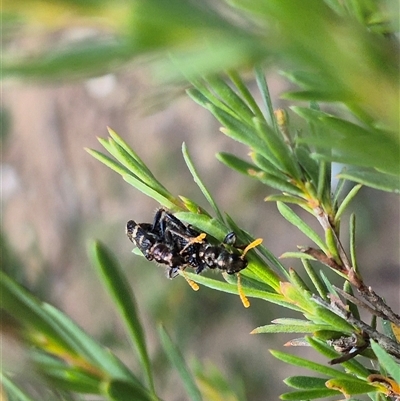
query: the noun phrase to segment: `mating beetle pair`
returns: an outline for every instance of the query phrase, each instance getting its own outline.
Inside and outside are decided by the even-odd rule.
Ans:
[[[186,225],[169,212],[161,208],[156,212],[153,223],[137,223],[132,220],[128,221],[126,230],[128,238],[135,244],[147,259],[167,266],[167,277],[172,278],[177,276],[180,270],[184,271],[187,267],[192,267],[198,275],[207,268],[220,270],[230,274],[238,273],[247,267],[248,262],[245,258],[246,252],[259,244],[262,240],[257,240],[247,246],[242,254],[229,251],[224,245],[229,245],[236,248],[236,236],[232,231],[227,235],[221,245],[215,245],[205,240],[206,234],[198,232],[191,225]],[[192,288],[197,289],[195,283],[187,279]],[[238,289],[243,302],[242,295]]]

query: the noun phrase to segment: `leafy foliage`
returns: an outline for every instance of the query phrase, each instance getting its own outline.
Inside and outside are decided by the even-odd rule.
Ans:
[[[354,1],[350,2],[305,0],[296,8],[290,0],[249,1],[235,0],[216,8],[190,0],[115,2],[112,7],[120,12],[118,23],[111,16],[107,20],[114,29],[114,39],[100,37],[63,49],[44,50],[38,57],[17,60],[6,52],[3,64],[3,75],[27,78],[66,78],[88,76],[108,71],[112,66],[121,65],[140,55],[152,54],[153,66],[165,80],[183,80],[191,84],[186,93],[220,122],[222,133],[250,149],[250,160],[243,160],[232,154],[220,153],[216,157],[229,167],[276,190],[266,201],[276,202],[281,216],[301,231],[314,245],[287,252],[282,256],[301,259],[310,284],[306,283],[295,270],[288,270],[263,244],[248,253],[249,266],[243,271],[242,285],[245,295],[274,303],[302,314],[298,319],[282,318],[255,329],[253,333],[302,333],[306,336],[288,341],[289,346],[309,346],[328,359],[331,365],[341,364],[345,371],[279,351],[270,352],[285,363],[316,372],[317,376],[294,376],[284,382],[296,390],[282,395],[282,399],[299,400],[341,395],[349,398],[363,393],[376,400],[400,396],[398,366],[393,357],[400,358],[399,340],[394,334],[400,325],[400,318],[373,289],[364,282],[355,249],[355,214],[350,219],[350,242],[348,247],[343,243],[340,225],[345,211],[360,189],[360,184],[343,193],[347,180],[382,190],[399,193],[398,80],[398,54],[396,6],[386,1]],[[19,330],[33,348],[32,359],[54,387],[76,393],[98,394],[109,400],[141,399],[158,400],[144,333],[133,295],[116,260],[101,243],[91,245],[91,257],[121,316],[141,367],[142,375],[131,371],[115,356],[83,331],[65,315],[50,305],[42,303],[3,273],[0,277],[1,307],[18,322]],[[175,196],[158,180],[137,154],[117,133],[109,128],[109,139],[98,139],[109,155],[88,148],[89,153],[117,173],[129,184],[174,212],[176,216],[221,242],[228,231],[234,231],[243,244],[255,239],[239,227],[230,216],[222,212],[197,171],[186,146],[182,150],[186,164],[215,217],[188,198]],[[266,66],[276,64],[299,89],[285,94],[286,99],[308,101],[310,106],[293,106],[288,110],[274,110],[264,73]],[[179,374],[189,398],[195,400],[204,398],[204,387],[199,386],[199,373],[194,378],[180,352],[164,329],[160,328],[159,333],[165,352]],[[237,278],[229,276],[224,281],[185,272],[187,278],[216,290],[238,294]],[[81,17],[89,10],[96,17],[112,5],[106,1],[93,1],[75,7],[75,13]],[[254,66],[254,76],[263,105],[259,104],[238,71],[247,66]],[[358,308],[365,308],[374,318],[391,323],[391,332],[379,332],[375,325],[361,321]],[[3,387],[16,400],[30,400],[7,373],[2,375]],[[317,232],[287,204],[299,206],[320,223],[321,233]],[[343,289],[332,285],[320,268],[333,270],[343,278]],[[332,189],[332,162],[348,164],[339,175],[339,184]],[[356,358],[359,353],[375,363],[379,370],[372,372]],[[344,107],[331,112],[322,111],[317,102],[337,103]]]

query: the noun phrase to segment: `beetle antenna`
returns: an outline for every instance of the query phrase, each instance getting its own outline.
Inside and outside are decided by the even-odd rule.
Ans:
[[[263,239],[261,238],[259,238],[255,240],[248,245],[246,247],[243,252],[242,256],[241,254],[241,259],[245,259],[244,258],[247,252],[253,248],[257,247],[259,245],[263,242]]]
[[[194,291],[198,291],[200,287],[199,286],[199,285],[189,278],[186,273],[182,270],[181,271],[182,275],[190,286]]]
[[[250,307],[250,302],[244,293],[241,284],[241,278],[240,273],[237,273],[237,279],[238,293],[242,302],[243,306],[246,308]]]

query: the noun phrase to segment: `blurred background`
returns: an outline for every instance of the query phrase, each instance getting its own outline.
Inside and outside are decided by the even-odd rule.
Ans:
[[[216,119],[186,96],[182,85],[161,85],[144,58],[133,65],[129,63],[94,75],[61,79],[7,79],[2,82],[1,187],[2,222],[2,268],[45,301],[54,304],[70,316],[89,333],[113,350],[129,366],[137,366],[120,320],[107,294],[91,267],[87,255],[87,242],[92,239],[100,239],[116,254],[129,278],[145,326],[155,370],[156,388],[164,400],[185,400],[181,384],[162,353],[155,325],[162,322],[189,362],[199,361],[203,370],[215,366],[225,376],[237,395],[246,394],[248,400],[276,399],[285,389],[282,378],[288,376],[288,366],[280,365],[285,372],[280,372],[268,349],[281,348],[290,339],[280,335],[249,335],[251,330],[281,316],[279,309],[259,300],[251,300],[251,308],[243,309],[239,298],[203,287],[194,293],[183,279],[167,280],[163,268],[131,253],[132,245],[125,234],[126,221],[151,222],[158,205],[130,186],[117,175],[85,152],[84,147],[101,150],[96,137],[107,137],[107,125],[117,132],[142,158],[160,181],[174,194],[192,198],[203,207],[207,206],[185,165],[181,152],[182,142],[186,143],[201,176],[222,209],[256,237],[262,237],[267,247],[276,255],[295,250],[297,245],[309,245],[308,241],[279,215],[274,204],[264,202],[264,198],[273,192],[259,183],[240,176],[218,162],[214,156],[216,152],[227,151],[246,158],[248,149],[221,134]],[[363,188],[351,209],[357,210],[358,258],[366,281],[396,309],[399,305],[399,203],[398,196]],[[52,2],[26,2],[35,6],[25,20],[10,22],[4,45],[11,54],[32,54],[47,46],[65,46],[83,37],[110,35],[110,26],[89,15],[84,18],[55,9]],[[14,363],[21,377],[31,378],[32,373],[24,369],[24,357],[12,336],[3,337],[2,359],[5,365]],[[278,96],[290,86],[271,65],[266,71],[275,109],[289,105]],[[245,70],[244,76],[258,97],[251,74]],[[302,270],[298,264],[285,259],[284,264]]]

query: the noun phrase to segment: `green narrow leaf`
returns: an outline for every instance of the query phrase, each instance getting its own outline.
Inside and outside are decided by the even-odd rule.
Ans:
[[[108,142],[104,141],[101,142],[104,147],[106,143],[107,145],[106,150],[113,156],[135,176],[142,181],[148,185],[152,187],[151,183],[156,180],[153,179],[155,178],[148,174],[147,168],[143,168],[141,164],[136,161],[128,152],[117,143],[110,138]]]
[[[212,289],[232,294],[238,295],[238,289],[236,284],[231,284],[192,273],[186,271],[185,274],[188,278],[197,283],[205,286]],[[301,311],[298,307],[286,301],[284,297],[280,294],[265,291],[254,288],[242,287],[246,296],[250,297],[259,298],[264,300],[296,311]]]
[[[171,199],[167,198],[158,192],[148,186],[138,179],[130,175],[123,175],[123,179],[141,192],[157,201],[162,205],[169,209],[174,209],[177,207],[181,206],[181,201],[172,197],[171,194]]]
[[[152,173],[147,167],[146,165],[138,155],[114,130],[109,127],[107,127],[110,136],[114,141],[117,144],[126,152],[128,153],[131,158],[135,160],[140,167],[141,167],[142,171],[145,171],[148,176],[153,178],[155,179],[154,175]]]
[[[329,227],[325,229],[325,242],[329,250],[330,255],[334,258],[337,263],[339,263],[340,259],[340,258],[337,246],[336,236],[332,228],[330,227]]]
[[[327,81],[323,79],[317,74],[309,72],[303,71],[279,71],[280,74],[285,77],[292,82],[301,87],[309,89],[314,88],[322,88],[326,91],[332,92],[333,88]],[[314,100],[310,100],[310,109],[315,110],[319,110],[318,103]],[[289,96],[291,92],[283,94]]]
[[[209,216],[210,217],[206,211],[198,204],[192,200],[184,196],[180,195],[179,196],[180,200],[183,202],[185,209],[192,213],[201,213]]]
[[[139,316],[135,299],[132,291],[128,284],[127,276],[125,277],[117,260],[105,246],[97,240],[90,247],[90,252],[93,263],[96,268],[114,301],[123,319],[128,330],[129,335],[137,353],[149,387],[154,393],[154,383],[152,375],[152,370],[146,344],[145,335]]]
[[[329,255],[329,251],[326,245],[323,241],[314,230],[310,227],[298,216],[287,206],[281,202],[277,202],[277,206],[279,211],[285,219],[295,226],[301,231],[309,238],[327,255]]]
[[[309,181],[305,181],[304,185],[305,187],[305,193],[306,193],[305,197],[306,199],[310,199],[310,196],[312,199],[316,199],[317,198],[317,194],[316,189],[313,184]]]
[[[349,229],[350,233],[349,232],[350,247],[350,251],[352,267],[354,268],[355,272],[358,272],[358,267],[356,255],[356,244],[355,240],[356,228],[356,217],[354,213],[352,213],[350,217]]]
[[[382,144],[382,138],[368,136],[367,138],[357,137],[352,137],[350,133],[339,141],[335,133],[318,138],[305,138],[301,140],[306,143],[310,143],[319,148],[314,157],[324,160],[358,166],[362,168],[376,168],[386,173],[390,177],[398,176],[398,161],[394,161],[398,156],[397,146],[393,143],[386,143]],[[379,154],[373,154],[378,149],[380,150]],[[394,180],[389,180],[390,183]],[[338,144],[341,146],[336,147]],[[370,155],[374,155],[372,158]]]
[[[275,269],[274,271],[253,249],[250,252],[246,254],[246,258],[248,261],[248,267],[241,272],[241,276],[245,277],[249,277],[254,279],[258,282],[268,286],[269,290],[273,289],[274,292],[279,292],[280,284],[282,279],[276,272],[276,270],[282,271],[278,264],[274,264]],[[259,248],[258,251],[261,252],[261,244],[256,248]]]
[[[313,333],[319,330],[324,330],[330,326],[314,324],[308,324],[306,321],[303,326],[299,325],[295,325],[289,324],[288,325],[282,324],[275,324],[262,326],[258,327],[251,332],[252,334],[271,333]]]
[[[288,182],[284,175],[282,174],[275,168],[278,172],[278,176],[275,176],[266,172],[261,166],[257,166],[240,159],[233,155],[225,153],[220,153],[216,155],[217,159],[229,167],[247,176],[258,180],[264,184],[284,192],[291,193],[297,196],[303,195],[302,191],[292,184]],[[258,156],[266,161],[261,155],[258,155],[253,152],[252,157],[254,162]]]
[[[268,293],[276,293],[277,289],[273,286],[275,282],[270,283],[267,278],[263,281],[264,277],[257,274],[257,271],[254,270],[254,262],[250,261],[248,267],[240,272],[241,284],[243,288],[247,288],[251,289],[264,291]],[[223,272],[221,275],[227,283],[237,285],[238,279],[237,275],[230,275]],[[276,280],[276,274],[273,279]]]
[[[331,379],[326,382],[326,386],[331,389],[339,391],[347,397],[351,395],[359,394],[372,393],[377,391],[376,387],[372,385],[362,381],[349,378],[347,379]]]
[[[212,196],[203,183],[198,174],[191,159],[187,148],[185,142],[182,145],[182,152],[187,166],[190,171],[195,182],[198,186],[206,199],[215,212],[217,216],[220,221],[224,221],[223,217],[215,201]]]
[[[109,352],[110,351],[99,344],[66,316],[60,311],[48,304],[44,304],[42,309],[47,313],[64,337],[68,339],[73,346],[76,355],[82,356],[105,372],[108,375],[115,378],[132,382],[136,386],[143,388],[143,387],[139,380],[134,375],[115,355]]]
[[[339,220],[341,216],[346,209],[350,203],[358,193],[362,186],[361,184],[358,184],[351,189],[345,198],[341,203],[336,213],[335,218],[335,222],[336,224]]]
[[[321,168],[320,163],[316,162],[316,160],[311,157],[311,152],[309,148],[304,146],[297,146],[295,149],[295,154],[297,159],[302,167],[306,172],[310,180],[315,187],[320,184],[320,173],[321,175],[320,168]]]
[[[136,401],[161,401],[158,397],[151,395],[147,393],[142,389],[135,386],[130,382],[119,380],[112,380],[108,382],[104,389],[105,392],[110,399],[114,401],[132,401],[133,399]]]
[[[179,219],[197,228],[202,232],[205,232],[219,241],[222,242],[225,237],[229,231],[227,227],[218,220],[210,217],[210,215],[187,212],[178,212],[174,215]]]
[[[69,364],[64,361],[44,353],[35,351],[31,354],[35,363],[35,368],[51,383],[54,388],[61,389],[73,392],[96,394],[100,394],[103,377],[99,375]]]
[[[237,157],[229,153],[221,152],[216,154],[216,158],[221,162],[230,168],[237,171],[242,174],[253,177],[255,173],[260,173],[263,171],[257,167],[257,166]]]
[[[53,49],[22,60],[8,59],[3,60],[2,71],[3,77],[7,77],[14,76],[26,78],[47,80],[57,80],[68,77],[75,78],[101,76],[113,70],[134,56],[137,50],[127,45],[129,41],[116,39],[114,40],[106,40],[102,39],[96,39],[86,40],[71,46],[65,46],[58,50]]]
[[[331,190],[330,191],[331,178],[329,173],[328,175],[328,170],[330,174],[330,169],[328,169],[328,164],[331,165],[325,161],[321,161],[318,163],[319,171],[318,177],[317,192],[317,199],[324,200],[325,198],[325,194],[330,194]]]
[[[231,380],[226,378],[226,375],[221,368],[217,366],[211,361],[201,361],[197,358],[191,365],[197,382],[200,383],[205,397],[209,400],[218,401],[243,401],[246,399],[245,392],[245,388],[244,384],[240,378]]]
[[[400,383],[400,367],[387,352],[378,345],[375,341],[371,341],[371,347],[378,359],[380,364],[397,383]]]
[[[304,267],[310,279],[314,285],[320,296],[325,300],[327,300],[328,296],[327,298],[328,293],[327,289],[323,282],[317,274],[311,264],[306,258],[302,258],[301,260]]]
[[[318,372],[323,375],[330,377],[341,378],[348,379],[348,374],[327,366],[293,355],[279,351],[274,350],[270,350],[270,352],[273,356],[282,361],[289,364],[303,368]]]
[[[341,393],[337,390],[325,389],[309,389],[311,390],[296,391],[288,393],[281,394],[280,397],[281,400],[292,401],[300,401],[318,399],[330,397]]]
[[[158,330],[162,345],[167,356],[171,363],[175,368],[178,372],[183,382],[186,392],[188,396],[191,401],[202,401],[202,397],[200,392],[188,368],[180,351],[172,341],[168,334],[165,330],[163,326],[159,325]]]
[[[50,305],[40,302],[34,297],[9,278],[4,273],[0,273],[1,306],[20,321],[29,331],[33,338],[37,337],[41,340],[46,341],[42,346],[46,349],[47,344],[51,346],[50,352],[62,353],[76,361],[87,359],[86,363],[95,365],[108,374],[123,378],[140,384],[127,368],[112,354],[105,350],[68,318]]]
[[[260,173],[262,174],[257,174],[256,173],[255,178],[259,179],[262,183],[270,187],[294,196],[300,196],[303,194],[301,190],[287,181],[269,174],[265,173]]]
[[[275,117],[271,98],[267,84],[264,71],[260,66],[256,66],[255,71],[256,81],[263,100],[266,113],[266,119],[269,125],[276,130],[278,129]]]
[[[329,293],[334,295],[338,297],[340,297],[339,296],[336,291],[334,287],[326,276],[322,270],[321,269],[320,274],[321,278],[329,292]]]
[[[303,136],[300,142],[312,144],[318,148],[317,153],[323,154],[327,160],[340,162],[348,164],[361,166],[370,170],[374,168],[384,172],[398,176],[399,172],[398,166],[399,162],[399,144],[392,134],[385,131],[369,127],[367,128],[333,116],[323,112],[301,107],[293,107],[292,110],[307,120],[313,123],[321,129],[315,131],[316,135],[310,136]],[[325,148],[325,153],[321,152]]]
[[[262,244],[261,245],[257,247],[257,251],[274,267],[275,267],[278,272],[284,275],[284,277],[289,278],[289,275],[285,267],[267,247]]]
[[[340,178],[336,186],[333,196],[332,208],[333,210],[337,210],[338,205],[339,201],[339,198],[345,185],[347,182],[347,180],[342,178]]]
[[[264,120],[260,120],[255,117],[253,119],[254,125],[260,137],[265,143],[271,155],[270,155],[268,159],[281,170],[299,182],[302,178],[300,170],[295,158],[293,157],[293,153],[290,147],[285,142],[279,130],[275,131],[266,124]]]
[[[234,140],[239,142],[248,146],[252,149],[257,149],[258,152],[262,154],[269,159],[271,159],[271,153],[264,143],[259,137],[254,127],[244,123],[228,113],[214,106],[215,105],[210,105],[209,108],[210,111],[224,127],[220,129],[220,131]]]
[[[210,104],[212,104],[208,98],[199,90],[195,88],[190,88],[186,90],[186,94],[196,103],[205,108],[208,109]]]
[[[306,376],[294,376],[284,379],[284,383],[291,387],[301,389],[318,389],[316,388],[326,389],[326,388],[325,384],[327,380],[325,378],[321,378]]]
[[[278,126],[280,137],[282,137],[283,141],[288,148],[294,153],[294,148],[295,144],[293,138],[297,136],[298,132],[293,134],[289,125],[289,115],[287,110],[283,108],[278,108],[275,112],[275,116],[276,122]],[[296,161],[297,165],[298,163],[297,159]],[[300,168],[299,171],[300,173]]]
[[[257,281],[267,285],[276,292],[279,292],[280,284],[282,278],[275,272],[278,271],[284,274],[286,278],[287,272],[282,265],[274,263],[275,271],[263,260],[256,254],[250,254],[246,257],[248,260],[249,264],[246,270],[242,271],[242,275],[252,277],[256,279]],[[262,254],[262,250],[261,248],[257,250]]]
[[[280,259],[287,258],[295,258],[307,260],[316,260],[312,255],[306,254],[303,252],[284,252],[280,257]]]
[[[148,186],[167,198],[171,198],[172,196],[166,188],[162,184],[157,181],[147,167],[142,168],[142,162],[139,162],[130,155],[130,151],[129,153],[116,142],[110,139],[107,147],[106,148],[113,156],[131,172],[133,176],[137,178]],[[105,146],[106,140],[101,143]]]
[[[333,102],[343,101],[343,92],[336,92],[328,91],[330,92],[325,92],[321,90],[302,90],[304,91],[299,90],[294,92],[286,92],[281,95],[282,100],[283,99],[291,100],[306,101]]]
[[[339,339],[342,335],[342,333],[337,331],[331,330],[332,329],[328,330],[324,330],[315,332],[312,338],[315,339],[320,339],[325,343],[326,343],[331,340],[335,339]]]
[[[261,169],[267,173],[277,177],[279,177],[283,180],[287,181],[288,179],[287,175],[284,174],[279,167],[276,166],[276,161],[274,161],[275,164],[272,163],[269,158],[267,158],[255,150],[250,153],[250,156],[254,163]]]
[[[240,76],[236,71],[232,70],[228,71],[228,75],[231,80],[233,83],[237,88],[242,96],[246,101],[252,111],[258,118],[263,119],[264,117],[257,103],[248,88],[243,81]]]
[[[8,377],[1,371],[0,372],[0,381],[2,385],[2,386],[6,393],[5,396],[7,397],[8,396],[10,400],[21,401],[37,401],[37,399],[32,398],[24,392]],[[5,400],[3,401],[7,401],[6,397]]]
[[[369,154],[367,159],[371,159],[371,163],[366,159],[367,165],[378,168],[386,173],[398,175],[399,171],[398,165],[399,161],[399,145],[398,138],[391,133],[378,129],[366,128],[346,120],[331,116],[325,116],[321,118],[321,124],[333,132],[333,136],[337,141],[338,135],[341,135],[343,143],[335,143],[338,149],[347,149],[351,157],[355,157],[360,150],[362,155],[366,150]],[[347,146],[355,147],[355,149],[348,149]],[[369,153],[370,149],[374,152]],[[365,156],[360,158],[365,159]]]
[[[308,291],[301,288],[297,287],[290,282],[282,282],[280,286],[280,293],[289,301],[301,309],[303,313],[306,317],[310,316],[314,316],[315,312],[316,305],[311,301],[312,294]],[[325,323],[320,321],[317,323]],[[311,320],[311,318],[308,319]]]
[[[51,340],[63,349],[73,354],[75,350],[73,343],[69,338],[65,338],[64,334],[43,308],[43,303],[36,298],[12,279],[4,272],[0,271],[0,307],[16,319],[22,325],[35,333],[39,333],[43,336],[47,337],[48,341]]]
[[[278,202],[279,201],[283,203],[290,203],[299,205],[301,207],[308,212],[312,214],[313,214],[312,209],[308,206],[307,201],[298,197],[284,194],[285,195],[271,195],[267,196],[264,200],[270,202],[270,201],[274,202]]]
[[[250,266],[240,272],[241,287],[247,289],[259,291],[263,291],[267,293],[271,293],[275,294],[276,290],[270,285],[266,282],[261,281],[259,277],[254,273],[253,269]],[[231,284],[237,287],[238,279],[238,275],[231,275],[224,273],[220,274],[224,280],[229,284]]]
[[[263,282],[268,283],[275,291],[279,292],[280,283],[282,280],[269,266],[265,261],[258,256],[258,252],[280,273],[289,279],[289,275],[286,269],[267,247],[261,243],[255,248],[256,252],[250,251],[249,256],[249,260],[251,264],[252,271],[254,271],[259,279]],[[239,233],[239,238],[243,240],[244,244],[251,244],[255,239],[248,233],[240,228],[230,216],[226,214],[226,219],[229,226],[238,236]],[[256,264],[257,269],[253,269],[253,264]]]
[[[302,197],[304,196],[303,192],[298,187],[291,183],[287,176],[277,167],[268,159],[263,155],[254,151],[251,151],[250,155],[253,161],[262,171],[260,171],[257,169],[249,175],[258,179],[265,184],[286,193],[291,194],[295,196]]]
[[[202,80],[191,80],[191,82],[195,87],[196,89],[190,88],[192,89],[187,90],[188,95],[197,103],[208,110],[211,104],[227,113],[233,117],[236,117],[235,113],[214,94]]]
[[[310,291],[310,290],[304,281],[300,276],[293,268],[289,268],[290,282],[296,287],[300,290],[307,291],[311,292]]]
[[[331,325],[332,329],[345,333],[350,334],[354,332],[354,327],[344,319],[329,310],[319,306],[315,310],[316,317],[318,315],[319,320],[324,322],[326,324]]]
[[[338,178],[354,181],[366,186],[380,190],[388,192],[400,193],[400,177],[396,175],[392,175],[383,173],[372,169],[354,168],[350,169],[347,169],[338,174]]]
[[[289,325],[296,326],[303,326],[308,325],[310,326],[314,324],[308,320],[292,318],[277,318],[272,321],[272,323],[277,324]]]
[[[272,265],[279,274],[281,274],[288,279],[289,278],[289,274],[285,267],[275,256],[271,251],[262,244],[261,245],[257,247],[257,251]],[[263,260],[262,259],[261,266],[265,266],[265,261]],[[264,277],[263,274],[258,274],[259,277],[262,278]],[[263,268],[262,270],[265,271],[265,270],[269,270],[269,265],[267,265],[268,269]],[[273,285],[272,286],[274,289],[277,288]],[[283,279],[279,279],[280,282]]]
[[[131,172],[126,168],[119,163],[115,162],[114,160],[103,154],[102,153],[92,149],[86,148],[84,149],[92,156],[119,174],[123,176],[124,175],[131,175]]]
[[[254,115],[250,108],[247,105],[237,94],[224,80],[219,77],[212,77],[206,78],[206,81],[215,94],[230,108],[239,119],[248,124],[251,124],[252,119]]]

